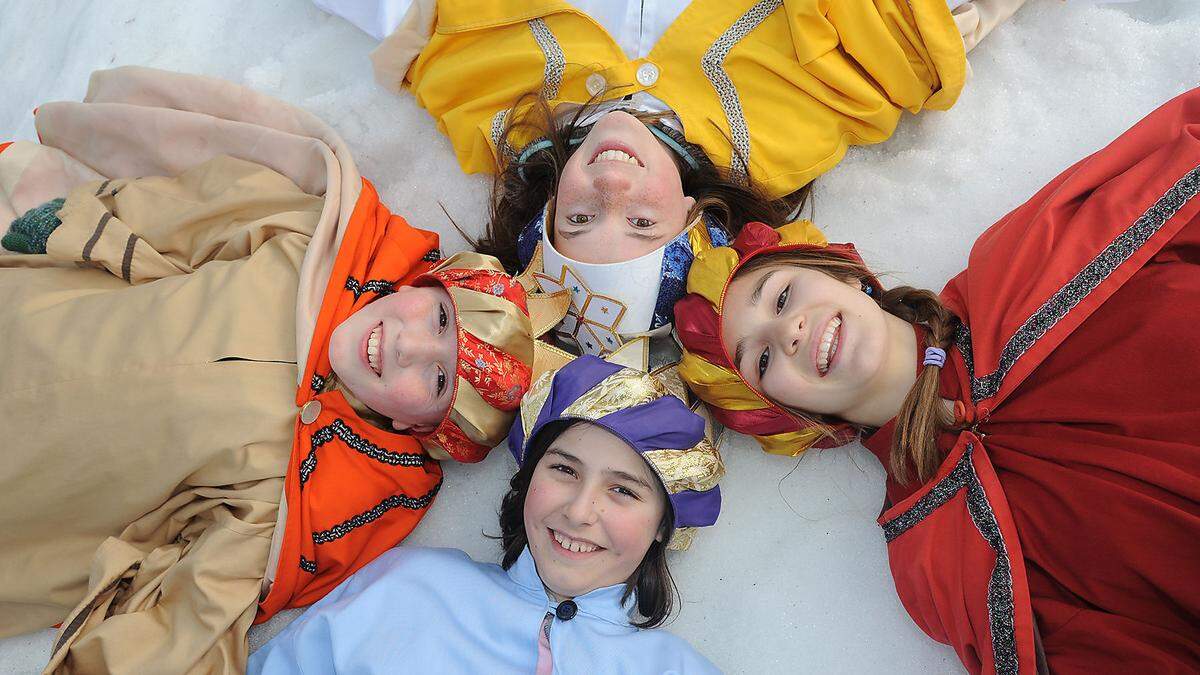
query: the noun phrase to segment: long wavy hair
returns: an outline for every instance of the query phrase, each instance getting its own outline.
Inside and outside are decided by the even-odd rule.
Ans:
[[[899,484],[906,484],[914,478],[923,483],[933,477],[944,458],[937,444],[938,435],[944,430],[953,428],[954,420],[941,403],[939,383],[940,366],[928,365],[923,368],[904,400],[896,419],[889,460],[890,473]],[[959,322],[958,318],[943,305],[936,294],[928,290],[904,286],[890,289],[874,299],[883,310],[909,323],[923,325],[927,330],[926,346],[948,350]],[[841,281],[864,284],[874,275],[865,266],[819,249],[765,254],[751,260],[738,270],[737,276],[770,267],[797,266],[818,271]],[[789,407],[777,401],[773,402],[828,433],[830,418]]]
[[[654,628],[664,623],[675,609],[678,590],[668,567],[666,557],[666,544],[674,534],[674,513],[670,501],[665,499],[666,506],[659,530],[660,540],[653,541],[640,564],[628,580],[621,599],[622,603],[635,593],[638,613],[644,618],[640,621],[630,621],[637,628]],[[503,550],[502,567],[507,570],[515,563],[528,543],[524,520],[524,504],[534,470],[546,451],[561,434],[574,425],[588,423],[580,420],[559,420],[546,425],[530,442],[521,469],[510,479],[510,489],[503,499],[499,513],[501,533],[499,537]]]
[[[507,125],[498,144],[499,160],[491,194],[489,219],[482,237],[469,240],[477,251],[498,257],[508,272],[515,274],[521,272],[517,252],[517,239],[524,228],[541,212],[556,193],[561,172],[578,145],[591,129],[592,114],[601,102],[601,93],[563,120],[557,120],[548,102],[537,93],[522,96],[509,111]],[[746,222],[763,222],[775,227],[785,224],[809,201],[812,183],[789,196],[774,200],[767,198],[752,185],[734,180],[728,169],[715,166],[699,146],[688,143],[680,137],[679,142],[697,162],[698,168],[693,168],[671,151],[681,175],[683,193],[696,199],[685,221],[690,222],[702,212],[717,221],[733,239]],[[521,160],[518,148],[510,142],[515,138],[547,140],[550,146]],[[634,115],[648,125],[658,124],[661,116],[641,113]],[[674,136],[679,134],[660,125],[660,129]]]

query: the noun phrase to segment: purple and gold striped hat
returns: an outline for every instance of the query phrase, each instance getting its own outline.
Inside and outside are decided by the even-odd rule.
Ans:
[[[509,447],[519,465],[524,463],[527,447],[548,423],[568,419],[584,420],[598,425],[622,439],[645,460],[662,483],[673,509],[675,534],[667,547],[681,551],[689,547],[697,528],[714,524],[720,511],[721,498],[718,483],[725,471],[719,452],[706,438],[704,420],[668,390],[667,386],[653,376],[590,356],[582,356],[556,371],[547,372],[536,381],[522,400],[520,411],[509,435]]]

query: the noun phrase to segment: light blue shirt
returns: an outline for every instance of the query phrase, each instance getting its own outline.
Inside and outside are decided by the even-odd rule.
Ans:
[[[538,631],[547,612],[553,614],[558,604],[546,593],[527,548],[508,572],[498,565],[477,563],[460,550],[408,547],[392,549],[339,585],[250,658],[248,673],[262,673],[534,673],[538,658]],[[598,589],[574,599],[579,611],[568,621],[553,618],[549,637],[555,674],[623,673],[715,673],[719,671],[684,641],[663,630],[639,630],[628,622],[633,599],[622,605],[623,584]]]

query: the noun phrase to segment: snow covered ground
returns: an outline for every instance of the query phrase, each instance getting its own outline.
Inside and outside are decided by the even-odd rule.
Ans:
[[[1156,106],[1200,81],[1200,1],[1156,0],[1102,4],[1089,0],[1031,0],[1010,23],[1000,27],[971,56],[974,76],[954,110],[906,118],[894,138],[882,146],[852,150],[843,163],[818,181],[814,217],[833,240],[852,240],[877,268],[891,272],[889,281],[938,288],[962,266],[974,237],[1068,165],[1099,148]],[[206,0],[202,2],[115,0],[103,2],[0,0],[0,138],[35,139],[31,110],[41,102],[82,98],[90,71],[133,63],[215,76],[239,82],[308,109],[327,120],[354,149],[361,173],[374,181],[386,202],[415,224],[440,230],[449,251],[464,246],[437,205],[440,201],[459,224],[480,224],[488,186],[486,179],[461,175],[445,139],[410,97],[396,97],[373,84],[367,55],[374,42],[340,19],[328,16],[303,0]],[[893,590],[882,535],[874,522],[882,500],[883,468],[858,445],[788,459],[764,456],[749,439],[738,436],[723,445],[730,475],[722,486],[726,506],[718,525],[702,534],[691,551],[672,560],[684,607],[671,627],[728,672],[961,673],[953,651],[926,638],[906,615]],[[501,449],[477,466],[446,465],[446,484],[436,505],[407,543],[459,547],[481,560],[497,560],[498,547],[480,533],[496,531],[495,512],[514,462]],[[0,640],[0,674],[39,671],[53,638],[51,630]],[[293,617],[292,612],[250,632],[252,646],[260,645]]]

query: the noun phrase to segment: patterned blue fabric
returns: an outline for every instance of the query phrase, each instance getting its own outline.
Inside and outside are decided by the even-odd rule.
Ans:
[[[686,230],[667,245],[663,259],[662,276],[651,329],[673,323],[673,305],[686,294],[686,277],[696,254],[691,247],[687,231]],[[702,225],[707,228],[714,247],[729,245],[729,237],[715,220],[706,215],[702,219]]]
[[[545,212],[544,208],[519,234],[517,242],[517,253],[523,272],[532,258],[537,245],[541,242],[543,234],[543,223]]]

